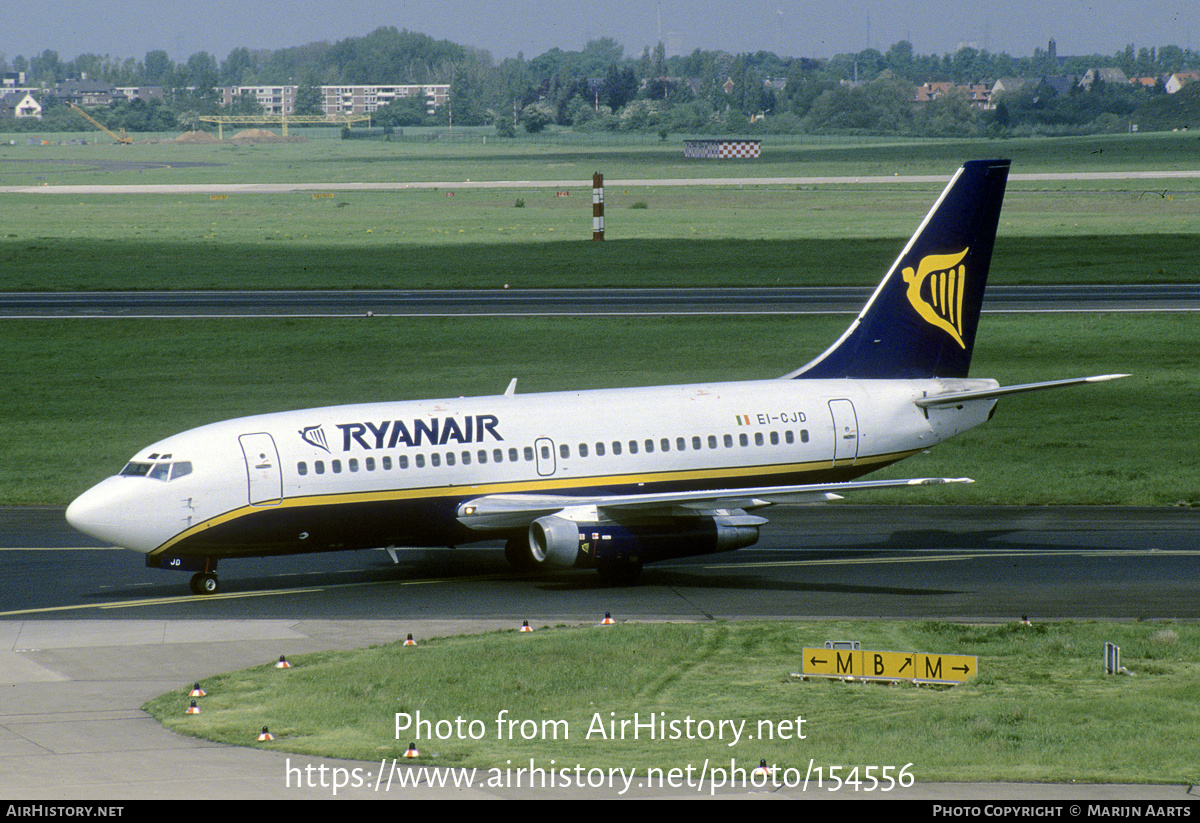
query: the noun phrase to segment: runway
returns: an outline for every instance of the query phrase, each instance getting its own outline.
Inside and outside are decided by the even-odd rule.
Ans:
[[[112,292],[0,292],[0,319],[92,318],[343,317],[372,315],[397,317],[791,315],[858,312],[873,290],[865,287],[798,287],[790,288],[630,289],[399,290]],[[1120,286],[1069,285],[1051,286],[989,286],[983,308],[985,313],[1116,312],[1192,312],[1200,310],[1200,284]]]

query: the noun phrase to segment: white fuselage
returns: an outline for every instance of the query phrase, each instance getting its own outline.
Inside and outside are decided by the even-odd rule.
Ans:
[[[995,400],[979,400],[948,407],[918,408],[913,401],[926,395],[997,385],[987,380],[774,380],[347,405],[245,417],[204,426],[162,440],[134,455],[126,474],[109,478],[84,494],[68,509],[68,519],[82,531],[139,552],[231,556],[406,545],[451,545],[500,535],[472,530],[455,519],[455,506],[463,500],[490,494],[631,494],[850,480],[925,449],[986,420]]]

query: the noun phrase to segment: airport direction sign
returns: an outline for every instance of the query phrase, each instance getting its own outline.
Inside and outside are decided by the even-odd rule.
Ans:
[[[807,676],[897,681],[904,680],[922,683],[955,684],[964,682],[978,673],[977,656],[864,650],[852,649],[804,648],[803,652],[802,673]]]

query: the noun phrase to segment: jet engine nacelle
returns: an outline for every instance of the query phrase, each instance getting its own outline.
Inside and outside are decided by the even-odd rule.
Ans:
[[[741,514],[729,516],[722,515],[629,522],[579,522],[557,515],[546,516],[533,521],[528,532],[529,552],[534,565],[549,568],[594,568],[616,563],[637,565],[669,559],[730,551],[757,543],[760,526],[766,519]]]

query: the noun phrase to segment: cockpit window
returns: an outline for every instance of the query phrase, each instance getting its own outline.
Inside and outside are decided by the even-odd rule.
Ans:
[[[165,462],[130,461],[120,473],[121,476],[136,477],[146,477],[166,482],[192,473],[192,465],[190,461]]]

